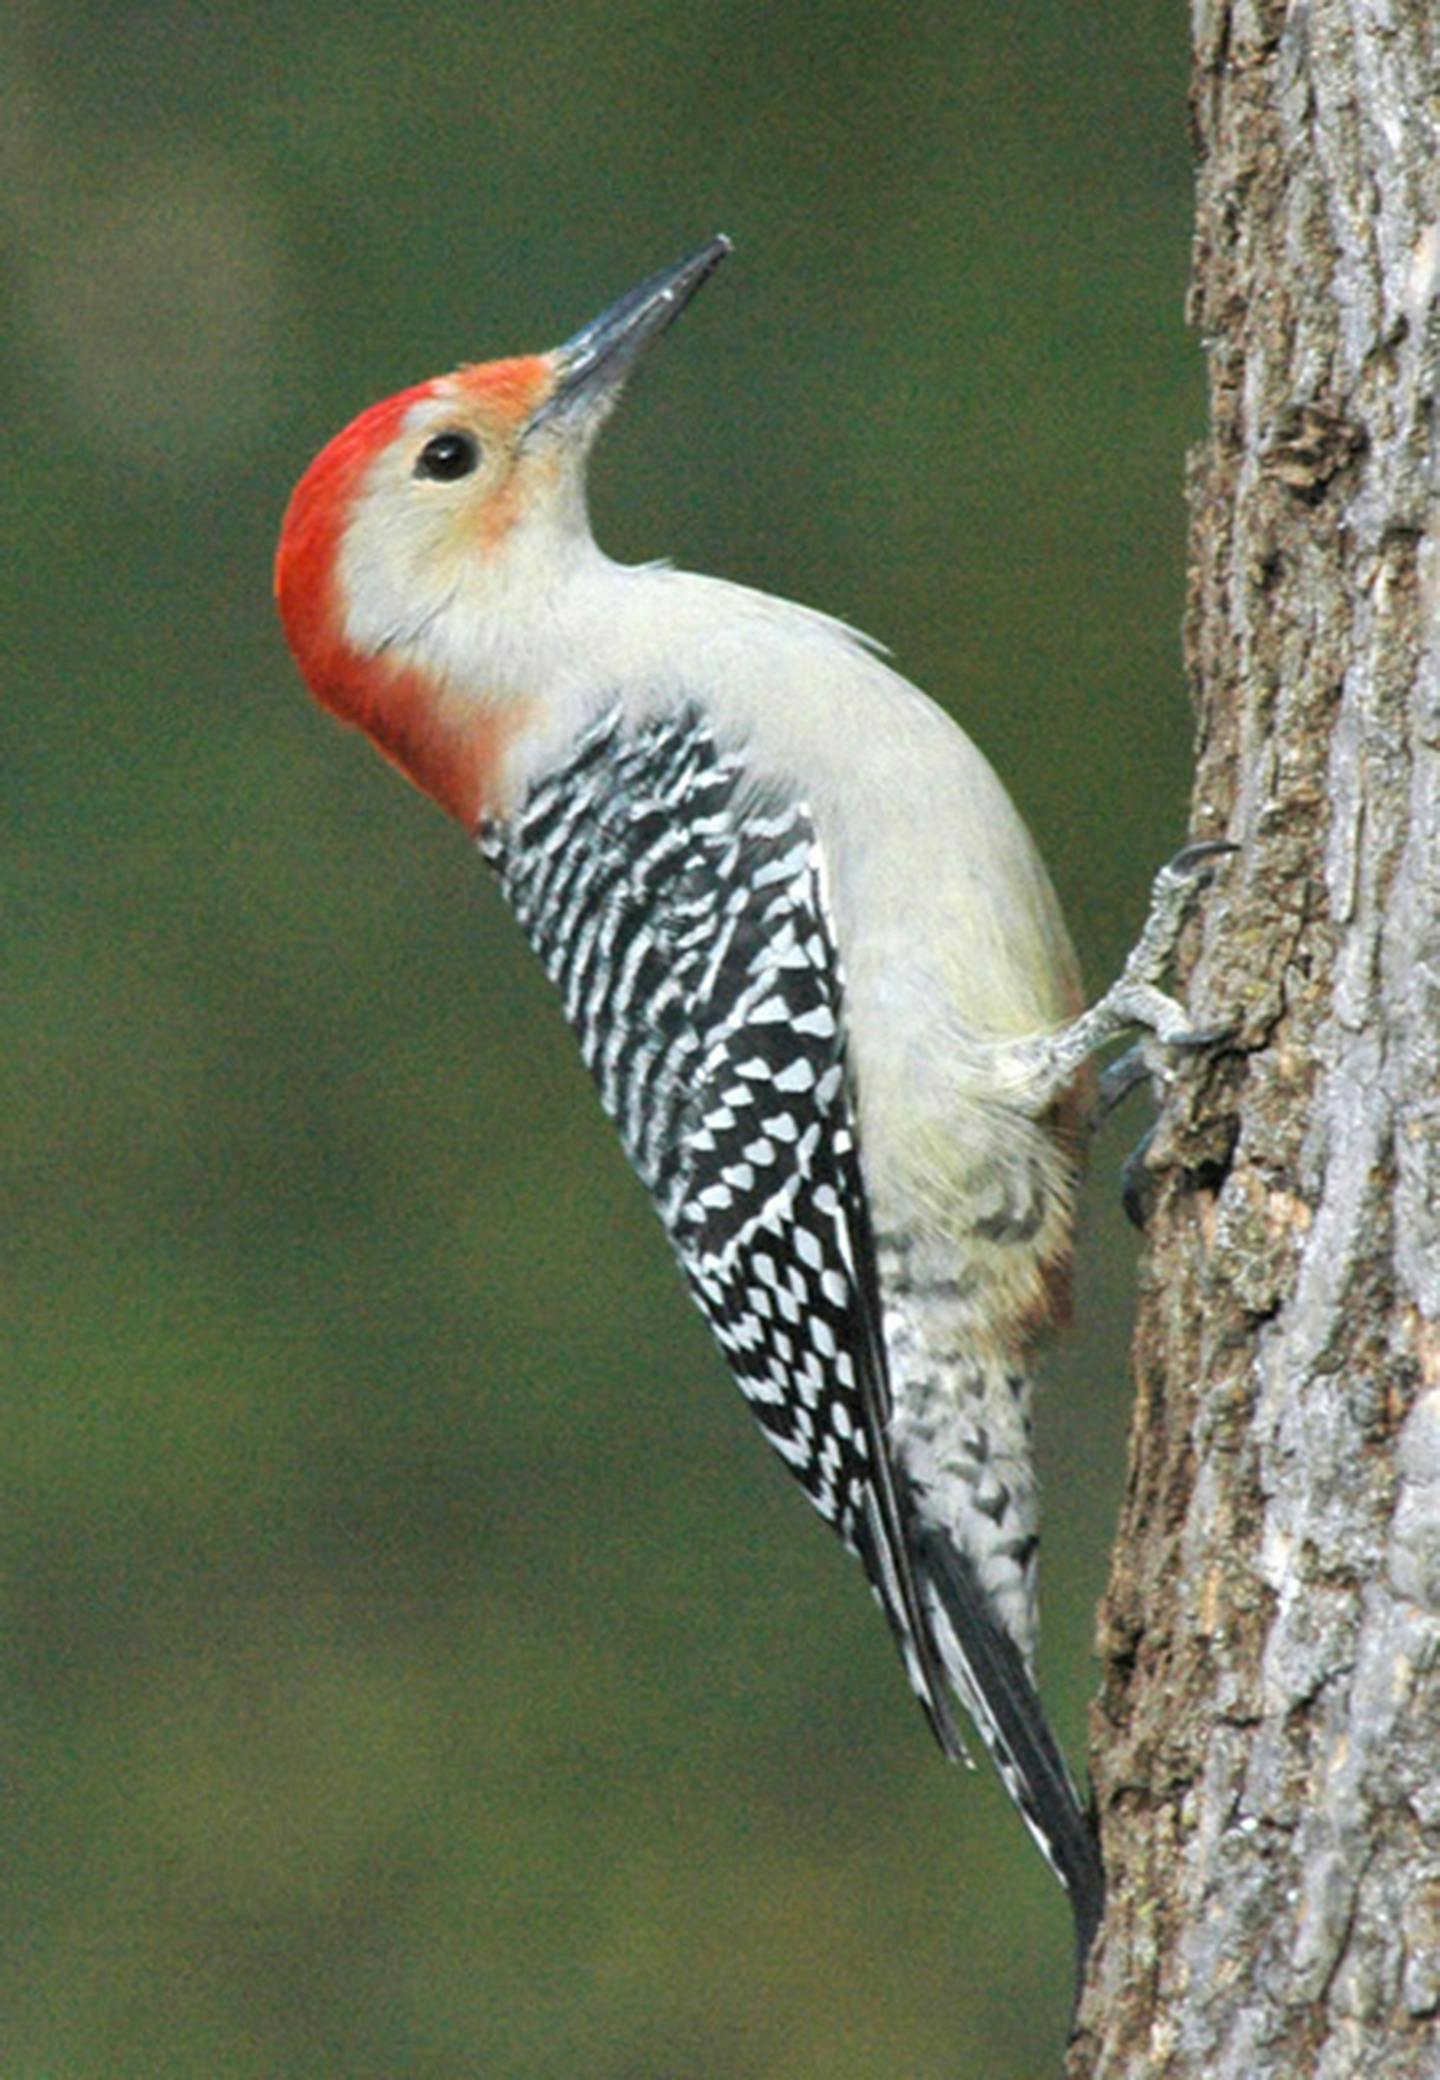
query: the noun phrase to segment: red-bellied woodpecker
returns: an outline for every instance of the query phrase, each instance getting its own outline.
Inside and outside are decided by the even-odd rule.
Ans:
[[[1071,1895],[1082,1952],[1102,1907],[1099,1852],[1033,1688],[1037,1499],[1030,1447],[1030,1352],[1065,1304],[1088,1054],[1128,1024],[1184,1042],[1184,1015],[1157,987],[1188,892],[1185,871],[1162,874],[1146,934],[1117,986],[1083,1018],[1071,946],[1037,851],[990,766],[958,728],[840,622],[751,590],[659,566],[618,567],[594,545],[585,512],[585,458],[639,351],[671,321],[729,249],[719,239],[630,294],[558,351],[461,369],[374,406],[329,444],[298,485],[285,523],[276,582],[286,633],[314,693],[470,829],[558,990],[598,1089],[753,1412],[814,1503],[863,1563],[942,1748],[962,1755],[951,1694],[965,1704],[1034,1836]]]

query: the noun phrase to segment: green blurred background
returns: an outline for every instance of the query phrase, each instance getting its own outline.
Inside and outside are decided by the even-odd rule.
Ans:
[[[1191,728],[1179,679],[1183,448],[1203,429],[1199,355],[1181,326],[1189,209],[1182,10],[1055,4],[743,4],[38,6],[12,0],[0,29],[0,217],[6,236],[3,630],[11,829],[6,1135],[14,1319],[4,1468],[4,2080],[313,2080],[313,2076],[634,2080],[1027,2080],[1056,2069],[1069,2001],[1067,1911],[994,1782],[940,1764],[861,1580],[752,1430],[589,1090],[547,990],[459,834],[303,695],[270,606],[271,550],[288,488],[321,441],[372,398],[461,360],[553,344],[640,277],[723,228],[738,251],[647,369],[602,449],[593,495],[600,537],[620,557],[664,555],[826,606],[893,644],[902,667],[962,717],[1009,782],[1049,856],[1093,985],[1116,966],[1142,913],[1149,870],[1181,840]],[[1093,1610],[1122,1479],[1132,1250],[1114,1199],[1135,1116],[1106,1132],[1092,1185],[1077,1329],[1046,1366],[1040,1443],[1047,1483],[1045,1684],[1067,1745],[1084,1740]]]

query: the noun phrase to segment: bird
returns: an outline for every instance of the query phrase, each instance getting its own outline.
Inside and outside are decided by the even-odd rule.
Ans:
[[[863,1569],[942,1752],[968,1762],[956,1703],[972,1721],[1032,1835],[1069,1895],[1081,1962],[1103,1914],[1104,1877],[1093,1816],[1079,1796],[1036,1690],[1038,1496],[1031,1441],[1034,1352],[1067,1311],[1076,1192],[1095,1095],[1089,1057],[1133,1026],[1166,1050],[1198,1039],[1161,983],[1184,914],[1218,847],[1192,847],[1158,877],[1147,925],[1118,982],[1087,1013],[1072,945],[1040,853],[991,765],[958,724],[895,671],[878,645],[825,613],[708,575],[612,561],[594,541],[585,501],[589,454],[635,366],[731,251],[719,236],[621,298],[557,349],[463,366],[370,406],[322,449],[289,500],[275,568],[280,620],[309,689],[469,833],[553,983],[626,1154],[651,1196],[697,1303],[764,1433]]]

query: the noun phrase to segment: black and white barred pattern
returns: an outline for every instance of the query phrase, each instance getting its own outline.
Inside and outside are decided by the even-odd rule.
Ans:
[[[804,800],[753,785],[739,756],[721,750],[694,709],[629,726],[616,708],[592,724],[563,764],[537,781],[510,823],[481,826],[481,849],[552,980],[628,1156],[653,1195],[684,1270],[755,1416],[821,1513],[862,1561],[902,1653],[911,1682],[946,1752],[964,1754],[949,1701],[945,1665],[1046,1856],[1078,1899],[1094,1852],[1016,1645],[988,1609],[969,1558],[917,1522],[909,1481],[896,1470],[888,1437],[891,1408],[873,1240],[869,1230],[844,1042],[843,972],[827,909],[820,847]]]
[[[480,841],[509,902],[559,991],[585,1060],[634,1166],[652,1193],[696,1296],[758,1420],[822,1514],[867,1564],[927,1707],[946,1716],[942,1686],[923,1643],[884,1434],[888,1412],[872,1258],[863,1210],[842,1027],[843,976],[827,914],[818,842],[804,801],[755,791],[738,756],[722,752],[693,710],[628,729],[614,710],[590,727],[565,764],[539,781],[510,825],[483,828]]]

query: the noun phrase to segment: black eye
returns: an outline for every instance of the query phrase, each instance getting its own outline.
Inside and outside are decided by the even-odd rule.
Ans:
[[[474,471],[480,459],[479,445],[470,434],[448,431],[435,435],[426,442],[416,463],[415,472],[417,476],[443,481],[453,481]]]

